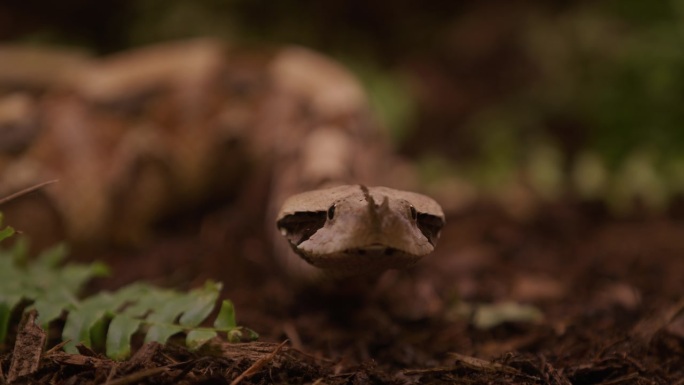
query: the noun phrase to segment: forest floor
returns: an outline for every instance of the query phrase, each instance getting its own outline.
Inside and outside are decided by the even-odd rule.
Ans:
[[[91,289],[113,288],[142,277],[166,284],[196,286],[208,277],[224,281],[224,295],[235,303],[239,323],[260,333],[260,341],[231,344],[215,341],[197,353],[178,346],[145,345],[128,361],[116,362],[84,349],[79,356],[53,351],[44,353],[38,370],[14,383],[53,384],[251,384],[284,383],[347,384],[645,384],[684,384],[684,221],[672,217],[637,216],[616,220],[595,207],[571,204],[548,206],[526,220],[516,220],[495,207],[483,205],[449,216],[437,251],[409,271],[386,273],[374,284],[325,280],[309,284],[289,282],[270,261],[266,246],[255,237],[243,236],[240,242],[206,242],[206,234],[221,233],[234,224],[214,220],[215,229],[204,229],[205,241],[189,236],[166,237],[142,252],[120,252],[100,256],[113,266],[113,276],[97,282]],[[0,378],[8,371],[12,353],[2,355]]]

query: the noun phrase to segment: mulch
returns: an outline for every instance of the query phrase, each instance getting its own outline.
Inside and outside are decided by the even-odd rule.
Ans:
[[[225,285],[224,294],[235,303],[239,323],[261,333],[260,341],[229,344],[216,338],[194,353],[176,344],[144,344],[128,360],[117,362],[81,346],[79,354],[66,354],[57,347],[43,351],[41,342],[8,348],[0,357],[0,383],[63,384],[228,384],[310,383],[319,384],[626,384],[684,384],[684,222],[667,215],[634,215],[628,218],[614,218],[593,207],[567,203],[542,207],[533,215],[518,219],[494,206],[483,204],[450,215],[437,252],[406,272],[389,272],[373,283],[325,280],[306,284],[289,282],[268,260],[268,246],[257,238],[241,234],[239,239],[178,235],[164,238],[142,251],[112,251],[88,257],[106,259],[116,274],[94,284],[91,290],[110,288],[143,278],[178,287],[196,285],[206,278],[221,279]],[[486,328],[477,322],[478,311],[512,303],[532,306],[543,316],[527,319],[508,316]],[[231,221],[211,221],[221,227]],[[220,234],[205,227],[204,233]]]

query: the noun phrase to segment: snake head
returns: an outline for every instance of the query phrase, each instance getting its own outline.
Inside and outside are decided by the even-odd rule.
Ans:
[[[433,251],[445,221],[442,209],[435,201],[424,195],[382,187],[368,187],[357,185],[348,185],[321,190],[310,191],[290,197],[283,205],[276,224],[296,253],[311,264],[337,276],[376,274],[388,269],[406,268]]]

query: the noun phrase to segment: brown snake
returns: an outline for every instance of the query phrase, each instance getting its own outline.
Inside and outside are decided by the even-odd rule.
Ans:
[[[376,274],[387,269],[407,267],[433,250],[445,217],[436,201],[420,194],[383,187],[363,187],[380,184],[407,189],[416,184],[396,184],[406,178],[406,163],[393,156],[385,136],[373,119],[362,87],[348,71],[332,60],[304,48],[288,47],[266,54],[246,54],[209,38],[146,47],[97,59],[81,52],[0,45],[0,174],[0,196],[49,179],[61,179],[59,184],[45,188],[45,198],[62,223],[56,227],[70,239],[92,241],[108,239],[131,243],[144,239],[152,222],[171,209],[243,186],[246,176],[268,174],[267,229],[273,229],[276,255],[284,268],[298,275],[302,260],[335,276]],[[256,165],[245,172],[245,164]],[[290,248],[303,258],[294,257]]]

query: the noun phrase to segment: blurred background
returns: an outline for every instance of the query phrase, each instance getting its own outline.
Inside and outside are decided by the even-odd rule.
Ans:
[[[294,43],[314,48],[342,61],[360,77],[370,93],[375,111],[391,133],[399,151],[417,161],[425,184],[450,182],[511,199],[600,201],[618,215],[645,208],[652,212],[678,211],[684,190],[684,0],[533,1],[459,1],[434,4],[400,0],[389,3],[354,0],[303,1],[223,0],[194,1],[180,0],[59,1],[5,0],[0,5],[0,40],[6,42],[79,47],[96,54],[105,54],[151,43],[194,36],[215,36],[235,43],[259,48]]]

